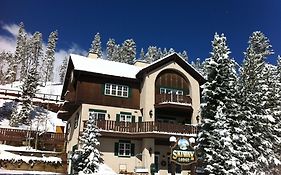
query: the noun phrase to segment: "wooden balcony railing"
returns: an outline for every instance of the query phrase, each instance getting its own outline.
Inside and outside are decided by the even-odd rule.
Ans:
[[[17,145],[22,145],[22,143],[29,139],[33,140],[33,142],[34,142],[36,135],[36,131],[24,130],[16,129],[4,128],[0,128],[0,141],[17,143]],[[49,145],[50,148],[54,148],[58,146],[63,148],[59,148],[62,149],[63,149],[64,144],[65,140],[65,134],[63,133],[57,133],[45,132],[47,133],[39,134],[38,137],[38,142],[39,142],[43,145]]]
[[[156,104],[162,103],[165,102],[183,103],[186,104],[192,104],[192,100],[190,96],[179,95],[173,94],[156,94],[156,99],[155,97]]]
[[[103,130],[113,131],[120,132],[128,132],[132,133],[147,132],[155,132],[153,131],[159,132],[172,133],[191,134],[197,134],[197,127],[193,125],[187,125],[175,124],[156,122],[152,121],[146,122],[139,122],[135,123],[125,122],[119,122],[107,120],[103,120],[105,121],[98,121],[97,124],[98,127]]]

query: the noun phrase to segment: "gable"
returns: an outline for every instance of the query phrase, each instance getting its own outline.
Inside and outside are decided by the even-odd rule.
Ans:
[[[189,64],[178,55],[179,54],[174,53],[172,54],[167,56],[163,58],[158,60],[151,64],[139,71],[136,75],[137,78],[141,79],[144,75],[148,74],[153,71],[164,65],[168,64],[169,63],[175,62],[181,67],[196,80],[197,80],[200,85],[204,84],[205,80],[202,75]]]

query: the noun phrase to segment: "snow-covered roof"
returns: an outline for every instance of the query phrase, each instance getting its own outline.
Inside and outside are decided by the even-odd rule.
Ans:
[[[77,70],[89,72],[115,76],[135,79],[137,74],[142,68],[124,63],[117,62],[96,58],[98,59],[94,59],[74,54],[71,54],[70,57],[73,63],[75,71],[76,70]]]

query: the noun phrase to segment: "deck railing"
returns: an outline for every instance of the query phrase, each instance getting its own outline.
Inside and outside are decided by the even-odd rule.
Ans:
[[[138,122],[134,123],[126,122],[119,122],[107,120],[103,120],[105,121],[98,121],[97,124],[98,127],[103,130],[113,131],[120,132],[128,132],[132,133],[145,132],[159,132],[172,133],[191,134],[197,134],[197,127],[193,125],[188,125],[176,124],[157,122],[152,121],[144,122]]]
[[[178,103],[191,104],[192,102],[192,100],[190,96],[179,95],[175,94],[156,94],[156,100],[155,98],[156,104],[157,104],[165,102],[171,102]]]
[[[32,98],[35,98],[40,99],[44,101],[44,100],[53,101],[57,102],[60,101],[60,95],[49,94],[41,93],[35,93],[35,96]],[[21,96],[22,92],[21,90],[10,89],[0,88],[0,94],[2,94],[6,96],[10,96],[19,97]]]
[[[49,145],[50,148],[56,148],[57,146],[62,147],[61,149],[63,149],[63,146],[65,141],[65,134],[61,133],[55,133],[47,132],[40,134],[39,132],[27,130],[16,129],[4,128],[0,128],[0,141],[5,142],[11,142],[18,145],[22,145],[23,143],[24,142],[30,139],[31,140],[34,142],[36,137],[36,134],[38,134],[38,143],[39,141],[42,145],[47,146]]]

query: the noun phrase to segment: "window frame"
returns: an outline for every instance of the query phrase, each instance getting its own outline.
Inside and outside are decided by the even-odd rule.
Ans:
[[[120,97],[127,98],[129,97],[129,86],[125,85],[114,84],[110,83],[105,83],[104,94],[105,95]]]
[[[118,152],[118,156],[123,157],[130,157],[131,155],[131,143],[127,142],[120,142],[118,143],[119,145]],[[121,154],[121,150],[123,150],[123,154]],[[123,145],[123,148],[121,148],[121,145]],[[126,154],[127,153],[129,154]]]
[[[169,94],[182,95],[183,96],[184,95],[184,91],[183,90],[170,88],[160,87],[159,93],[162,94]]]
[[[120,116],[120,122],[128,122],[132,123],[132,115],[124,114],[121,113]],[[122,117],[123,115],[124,119],[123,121]]]

